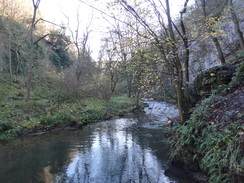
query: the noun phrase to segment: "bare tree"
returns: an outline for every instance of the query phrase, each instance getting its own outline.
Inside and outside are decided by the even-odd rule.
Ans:
[[[87,46],[88,39],[91,32],[90,27],[92,21],[92,17],[90,21],[83,32],[83,33],[82,37],[80,34],[81,28],[80,22],[81,24],[81,18],[79,12],[79,6],[76,13],[76,25],[75,30],[72,29],[70,23],[70,19],[68,16],[64,15],[66,17],[67,21],[67,25],[71,35],[72,41],[76,49],[77,57],[77,63],[76,76],[78,82],[83,74],[85,62],[90,56],[89,50]]]
[[[15,1],[7,0],[0,0],[0,8],[1,16],[3,17],[7,17],[13,20],[20,22],[26,23],[27,21],[31,16],[30,12],[29,14],[29,9],[31,6],[24,0],[13,0]]]
[[[32,78],[32,73],[34,58],[34,51],[35,53],[34,46],[35,46],[34,41],[34,33],[36,22],[36,18],[37,12],[40,2],[40,0],[32,0],[33,6],[33,15],[31,24],[30,31],[29,35],[31,48],[30,49],[30,53],[29,51],[30,56],[28,64],[27,77],[27,84],[26,82],[27,90],[27,102],[30,98],[31,86],[33,85],[31,84]]]
[[[161,9],[165,9],[168,23],[168,26],[165,25],[163,21],[163,17],[161,16],[158,22],[159,26],[162,27],[163,34],[159,33],[153,29],[141,15],[130,5],[124,0],[119,0],[119,3],[141,24],[153,40],[153,44],[158,48],[168,69],[169,72],[176,91],[178,108],[180,112],[180,119],[183,124],[186,118],[186,112],[184,92],[183,83],[183,73],[184,69],[180,60],[179,55],[179,51],[177,46],[177,41],[173,27],[173,23],[171,17],[169,2],[168,0],[165,1],[166,5],[166,9],[161,1],[159,1]],[[152,5],[156,8],[154,1],[148,0]],[[157,16],[160,13],[158,9],[156,9]],[[152,40],[149,41],[152,42]]]
[[[134,57],[137,51],[141,45],[137,34],[135,37],[134,33],[139,31],[139,26],[134,27],[136,28],[131,29],[131,27],[127,25],[132,23],[131,18],[132,17],[128,16],[123,20],[122,24],[122,20],[118,21],[119,20],[113,18],[114,22],[110,22],[110,25],[114,28],[112,29],[114,30],[110,31],[110,36],[113,40],[114,47],[119,60],[117,63],[122,70],[120,74],[125,78],[127,87],[127,96],[130,97],[133,95],[133,82],[135,83],[136,78],[136,74],[132,71],[131,67],[133,67],[135,59]],[[139,99],[139,91],[135,90],[137,98]],[[139,82],[137,80],[137,86]],[[137,88],[139,87],[138,85]]]

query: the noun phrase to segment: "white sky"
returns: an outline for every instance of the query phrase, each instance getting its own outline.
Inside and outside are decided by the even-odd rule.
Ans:
[[[103,32],[106,31],[106,25],[108,25],[104,19],[103,21],[101,14],[95,10],[81,3],[77,0],[41,0],[39,9],[42,15],[46,19],[55,23],[59,24],[63,23],[66,24],[67,20],[63,14],[69,17],[72,22],[71,26],[75,30],[77,21],[76,16],[77,18],[77,11],[79,6],[80,24],[81,28],[86,28],[92,18],[92,24],[90,28],[92,31],[90,35],[90,40],[89,38],[88,43],[92,51],[92,57],[96,60],[98,57],[98,53],[100,49],[101,43],[100,41],[103,35]],[[170,0],[171,10],[171,15],[179,14],[179,11],[183,8],[184,0]],[[94,4],[96,8],[101,9],[106,11],[104,4],[105,4],[106,0],[89,0],[89,3]],[[66,34],[69,34],[68,29]],[[82,30],[80,34],[82,37]]]
[[[80,29],[81,27],[80,36],[82,36],[84,28],[85,29],[90,23],[92,19],[92,24],[89,29],[93,31],[89,35],[88,45],[90,46],[92,52],[92,56],[95,60],[98,58],[98,54],[100,49],[101,43],[100,41],[102,37],[102,35],[101,31],[105,31],[105,27],[102,26],[107,23],[106,22],[102,20],[100,13],[84,4],[78,2],[80,1],[77,0],[41,0],[41,2],[39,8],[41,13],[44,18],[57,24],[67,23],[67,18],[66,20],[65,16],[69,17],[70,21],[70,25],[72,30],[76,30],[77,22],[77,12],[79,8],[80,24]],[[105,4],[100,2],[96,2],[97,7],[101,7],[102,4]],[[67,35],[71,35],[68,29],[66,32]],[[91,0],[89,1],[93,1],[95,0]]]

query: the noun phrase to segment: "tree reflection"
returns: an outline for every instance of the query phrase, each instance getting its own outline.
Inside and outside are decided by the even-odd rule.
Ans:
[[[57,177],[56,182],[63,180],[62,177],[66,177],[65,182],[77,182],[81,181],[85,183],[90,182],[140,182],[154,183],[159,182],[171,182],[164,174],[164,170],[151,150],[142,143],[140,141],[138,137],[133,131],[128,129],[136,122],[130,119],[119,119],[112,122],[107,122],[105,123],[93,133],[90,147],[84,151],[79,151],[76,156],[66,168],[63,174]]]

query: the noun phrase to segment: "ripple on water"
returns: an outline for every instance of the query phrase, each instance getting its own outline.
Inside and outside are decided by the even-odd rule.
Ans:
[[[169,117],[171,119],[179,116],[179,112],[175,105],[170,104],[165,102],[159,102],[147,99],[147,100],[144,101],[149,105],[144,110],[147,116],[150,120],[149,119],[146,123],[142,124],[142,127],[152,129],[164,128],[165,127],[164,123],[168,121]]]

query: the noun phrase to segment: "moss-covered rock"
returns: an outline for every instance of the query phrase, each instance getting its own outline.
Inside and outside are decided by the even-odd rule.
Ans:
[[[244,72],[244,66],[243,62],[239,60],[231,64],[227,64],[222,66],[218,66],[205,71],[197,76],[193,83],[188,86],[185,91],[186,101],[187,105],[188,103],[188,108],[191,108],[204,99],[208,97],[213,94],[221,94],[228,93],[231,89],[232,88],[243,86]]]
[[[234,63],[236,64],[229,64],[222,66],[215,67],[208,70],[198,75],[194,82],[194,84],[197,94],[202,97],[200,98],[205,98],[209,96],[213,93],[220,87],[218,86],[228,86],[229,82],[230,83],[238,65],[238,63]]]

